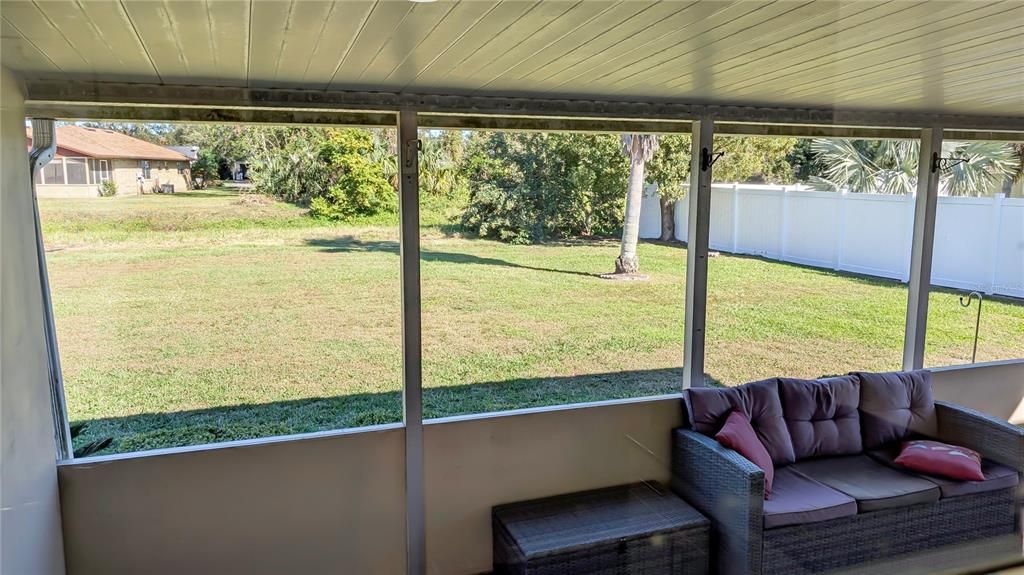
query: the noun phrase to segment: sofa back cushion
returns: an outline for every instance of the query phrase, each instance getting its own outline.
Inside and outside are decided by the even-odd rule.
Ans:
[[[731,388],[718,388],[704,387],[687,389],[684,395],[684,404],[690,427],[696,431],[710,437],[715,436],[733,411],[739,411],[747,417],[775,465],[783,465],[795,462],[792,442],[784,421],[778,391],[777,379],[772,378]]]
[[[796,460],[813,457],[858,454],[862,452],[862,445],[859,407],[860,401],[859,378],[851,375],[814,380],[784,378],[779,378],[779,389],[784,418],[793,446]]]
[[[932,392],[930,372],[923,370],[906,372],[872,373],[860,372],[856,374],[860,381],[860,408],[863,449],[875,449],[894,441],[901,441],[915,435],[934,437],[938,429]]]

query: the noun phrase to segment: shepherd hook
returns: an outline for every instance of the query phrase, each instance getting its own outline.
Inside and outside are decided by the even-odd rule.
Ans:
[[[962,307],[970,307],[972,299],[978,299],[978,309],[976,317],[976,322],[971,364],[975,363],[980,325],[980,321],[983,296],[980,292],[972,291],[966,297],[966,302],[964,296],[960,296],[959,302]]]

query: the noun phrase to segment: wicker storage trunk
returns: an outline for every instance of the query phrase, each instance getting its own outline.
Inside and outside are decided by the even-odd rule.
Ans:
[[[709,521],[668,489],[655,482],[646,482],[499,506],[493,509],[494,574],[499,575],[563,575],[576,574],[609,575],[640,574],[704,575],[708,573]]]

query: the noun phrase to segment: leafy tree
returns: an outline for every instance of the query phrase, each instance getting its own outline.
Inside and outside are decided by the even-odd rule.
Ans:
[[[674,203],[684,195],[689,179],[691,156],[691,136],[683,134],[661,135],[659,148],[648,165],[649,171],[648,180],[657,184],[661,215],[661,241],[669,241],[674,239]]]
[[[372,146],[369,153],[370,160],[381,167],[384,177],[397,192],[399,184],[398,180],[399,174],[397,159],[397,134],[395,129],[373,129],[371,132]]]
[[[433,199],[447,199],[466,196],[467,181],[463,163],[465,152],[465,144],[462,132],[453,130],[443,131],[428,131],[421,136],[422,148],[419,153],[420,165],[420,177],[419,182],[421,196]],[[368,156],[372,162],[381,166],[385,177],[397,192],[399,174],[397,162],[397,134],[391,129],[371,130],[372,144]]]
[[[319,160],[328,168],[328,183],[324,192],[312,198],[309,206],[312,215],[329,219],[342,220],[357,216],[397,212],[397,199],[394,189],[385,178],[383,168],[370,160],[369,155],[373,145],[372,138],[368,131],[356,129],[330,130],[318,151]]]
[[[815,139],[812,144],[812,151],[816,154],[817,160],[824,168],[822,176],[811,178],[818,188],[835,190],[846,188],[854,192],[889,194],[910,194],[916,191],[919,149],[919,142],[907,140],[885,140],[870,142],[834,139]],[[940,193],[952,196],[982,196],[1013,174],[1016,163],[1013,146],[997,142],[950,142],[943,142],[942,156],[966,160],[943,171],[940,177]]]
[[[395,190],[386,179],[383,167],[372,160],[373,138],[369,131],[360,129],[257,127],[244,131],[244,145],[250,161],[250,176],[257,191],[276,196],[286,201],[309,206],[311,215],[329,219],[345,219],[357,216],[396,211],[397,201]]]
[[[645,180],[645,167],[658,149],[658,136],[645,134],[623,134],[622,139],[622,152],[629,160],[629,177],[626,192],[626,201],[625,218],[619,255],[615,262],[615,274],[635,274],[639,272],[639,259],[637,253],[640,214]]]
[[[205,148],[200,148],[196,160],[192,162],[190,170],[193,186],[196,189],[201,189],[205,187],[212,181],[219,177],[219,159],[213,151]]]
[[[468,179],[469,202],[462,219],[465,229],[480,235],[514,243],[528,243],[573,236],[610,235],[620,229],[623,219],[622,189],[626,187],[628,167],[619,151],[620,145],[617,136],[557,133],[527,133],[477,132],[470,136],[462,171]]]
[[[316,197],[324,195],[330,183],[330,167],[321,156],[320,149],[324,142],[324,131],[308,128],[264,127],[253,127],[241,133],[242,141],[249,163],[249,175],[254,187],[258,192],[278,197],[289,202],[307,205]]]
[[[775,183],[786,183],[794,181],[789,159],[798,142],[795,138],[717,136],[714,140],[714,150],[724,152],[724,156],[713,165],[713,180],[720,182],[742,182],[754,179]],[[648,180],[657,183],[661,209],[662,231],[661,240],[666,241],[674,240],[674,202],[684,196],[689,179],[691,156],[691,137],[687,134],[673,134],[660,136],[660,146],[649,164]]]

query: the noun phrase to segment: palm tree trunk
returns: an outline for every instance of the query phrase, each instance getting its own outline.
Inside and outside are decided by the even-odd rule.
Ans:
[[[645,166],[645,160],[633,156],[630,163],[630,171],[626,199],[625,221],[621,243],[620,254],[615,263],[615,274],[635,274],[639,272],[639,260],[637,254],[637,248]]]

